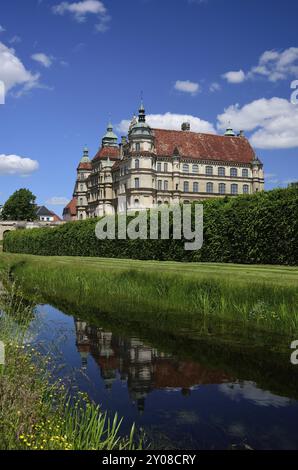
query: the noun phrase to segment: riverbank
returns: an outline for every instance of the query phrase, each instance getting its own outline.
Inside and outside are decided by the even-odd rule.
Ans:
[[[135,449],[137,445],[133,427],[130,435],[126,438],[120,437],[119,432],[122,421],[116,416],[110,420],[105,413],[101,412],[100,406],[92,404],[86,395],[78,393],[70,402],[69,392],[61,380],[54,382],[51,378],[51,354],[43,355],[30,345],[31,332],[30,324],[34,316],[34,306],[22,297],[21,292],[13,285],[7,285],[7,290],[1,288],[0,295],[0,339],[3,343],[5,348],[5,361],[0,367],[0,450],[86,450]]]
[[[230,330],[234,327],[243,331],[247,329],[292,334],[298,331],[297,294],[298,268],[279,266],[255,266],[224,264],[183,263],[71,257],[45,257],[2,253],[0,257],[0,266],[10,270],[14,278],[18,279],[31,295],[41,296],[43,301],[65,303],[69,305],[77,305],[79,310],[88,309],[106,313],[124,322],[126,318],[152,327],[158,322],[160,328],[174,329],[178,326],[188,328],[215,328],[218,323],[220,330]]]

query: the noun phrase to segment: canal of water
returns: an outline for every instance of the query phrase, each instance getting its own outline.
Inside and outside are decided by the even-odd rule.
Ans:
[[[298,367],[291,366],[289,356],[280,357],[272,352],[266,354],[266,348],[260,348],[253,337],[248,341],[248,345],[231,350],[229,344],[206,344],[199,335],[180,332],[177,338],[172,333],[168,335],[151,333],[140,336],[128,327],[110,324],[99,315],[95,324],[82,318],[76,318],[49,305],[39,305],[36,310],[36,317],[32,331],[36,332],[32,341],[45,351],[50,351],[55,363],[54,376],[66,382],[73,392],[80,390],[88,393],[89,397],[110,412],[124,417],[122,432],[126,434],[133,422],[145,431],[154,448],[173,449],[218,449],[241,448],[264,449],[298,449],[297,423],[298,417]]]

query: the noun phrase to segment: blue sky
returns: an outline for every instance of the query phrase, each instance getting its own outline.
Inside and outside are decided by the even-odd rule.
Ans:
[[[127,126],[127,122],[138,107],[142,90],[149,121],[155,127],[178,128],[186,116],[190,120],[193,131],[222,133],[230,120],[235,130],[243,129],[265,165],[267,188],[286,185],[290,181],[298,179],[298,105],[291,103],[291,83],[298,78],[298,3],[290,0],[175,0],[69,0],[2,0],[0,10],[0,78],[6,86],[5,104],[0,105],[0,203],[4,202],[11,193],[21,187],[28,187],[37,195],[39,204],[45,204],[60,214],[66,200],[71,198],[75,177],[75,170],[86,143],[92,157],[97,150],[110,115],[120,138]]]

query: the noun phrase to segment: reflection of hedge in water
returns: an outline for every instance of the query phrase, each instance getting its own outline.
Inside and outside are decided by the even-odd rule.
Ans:
[[[11,232],[5,237],[4,250],[9,252],[48,255],[66,255],[165,260],[249,263],[298,265],[298,191],[297,187],[293,187],[231,198],[215,199],[203,202],[204,206],[204,241],[203,248],[198,251],[184,251],[184,240],[98,240],[95,236],[95,226],[97,221],[93,219],[75,223],[71,222],[53,229],[37,229]]]
[[[119,336],[135,336],[149,345],[165,353],[169,353],[180,360],[189,360],[199,363],[205,367],[216,370],[221,370],[228,375],[238,380],[255,382],[258,387],[276,394],[298,400],[298,367],[290,364],[290,351],[289,346],[292,339],[279,335],[271,335],[252,332],[249,336],[234,325],[209,325],[205,324],[205,328],[201,335],[179,330],[178,326],[159,321],[158,328],[154,328],[150,325],[144,324],[144,320],[136,321],[120,318],[101,312],[94,308],[89,310],[86,307],[64,301],[60,301],[51,296],[46,296],[45,301],[66,314],[87,322],[96,327],[102,328]],[[208,329],[210,335],[205,335]]]

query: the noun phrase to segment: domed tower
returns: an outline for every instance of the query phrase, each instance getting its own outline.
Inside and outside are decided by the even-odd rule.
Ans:
[[[107,131],[105,135],[103,136],[102,141],[102,147],[118,147],[118,140],[117,136],[113,131],[113,125],[109,122],[107,127]]]
[[[150,127],[146,122],[146,115],[144,106],[142,101],[140,105],[138,119],[134,118],[132,122],[129,130],[128,137],[130,145],[130,151],[134,152],[135,151],[140,151],[151,152],[153,149],[153,142],[154,138],[153,133]]]
[[[154,133],[146,121],[146,112],[142,101],[138,112],[138,118],[134,117],[131,123],[128,134],[128,143],[127,161],[123,160],[122,166],[128,165],[130,169],[129,174],[129,181],[125,181],[125,176],[121,182],[122,186],[126,184],[129,192],[129,199],[128,209],[139,209],[143,207],[152,207],[154,203],[154,195],[153,180],[154,176],[153,171],[155,163]]]
[[[83,155],[77,168],[77,176],[74,193],[74,196],[77,200],[77,218],[80,220],[86,219],[88,216],[88,200],[87,196],[88,190],[88,179],[91,173],[92,167],[91,162],[89,158],[89,152],[87,147],[85,146],[83,153]]]

